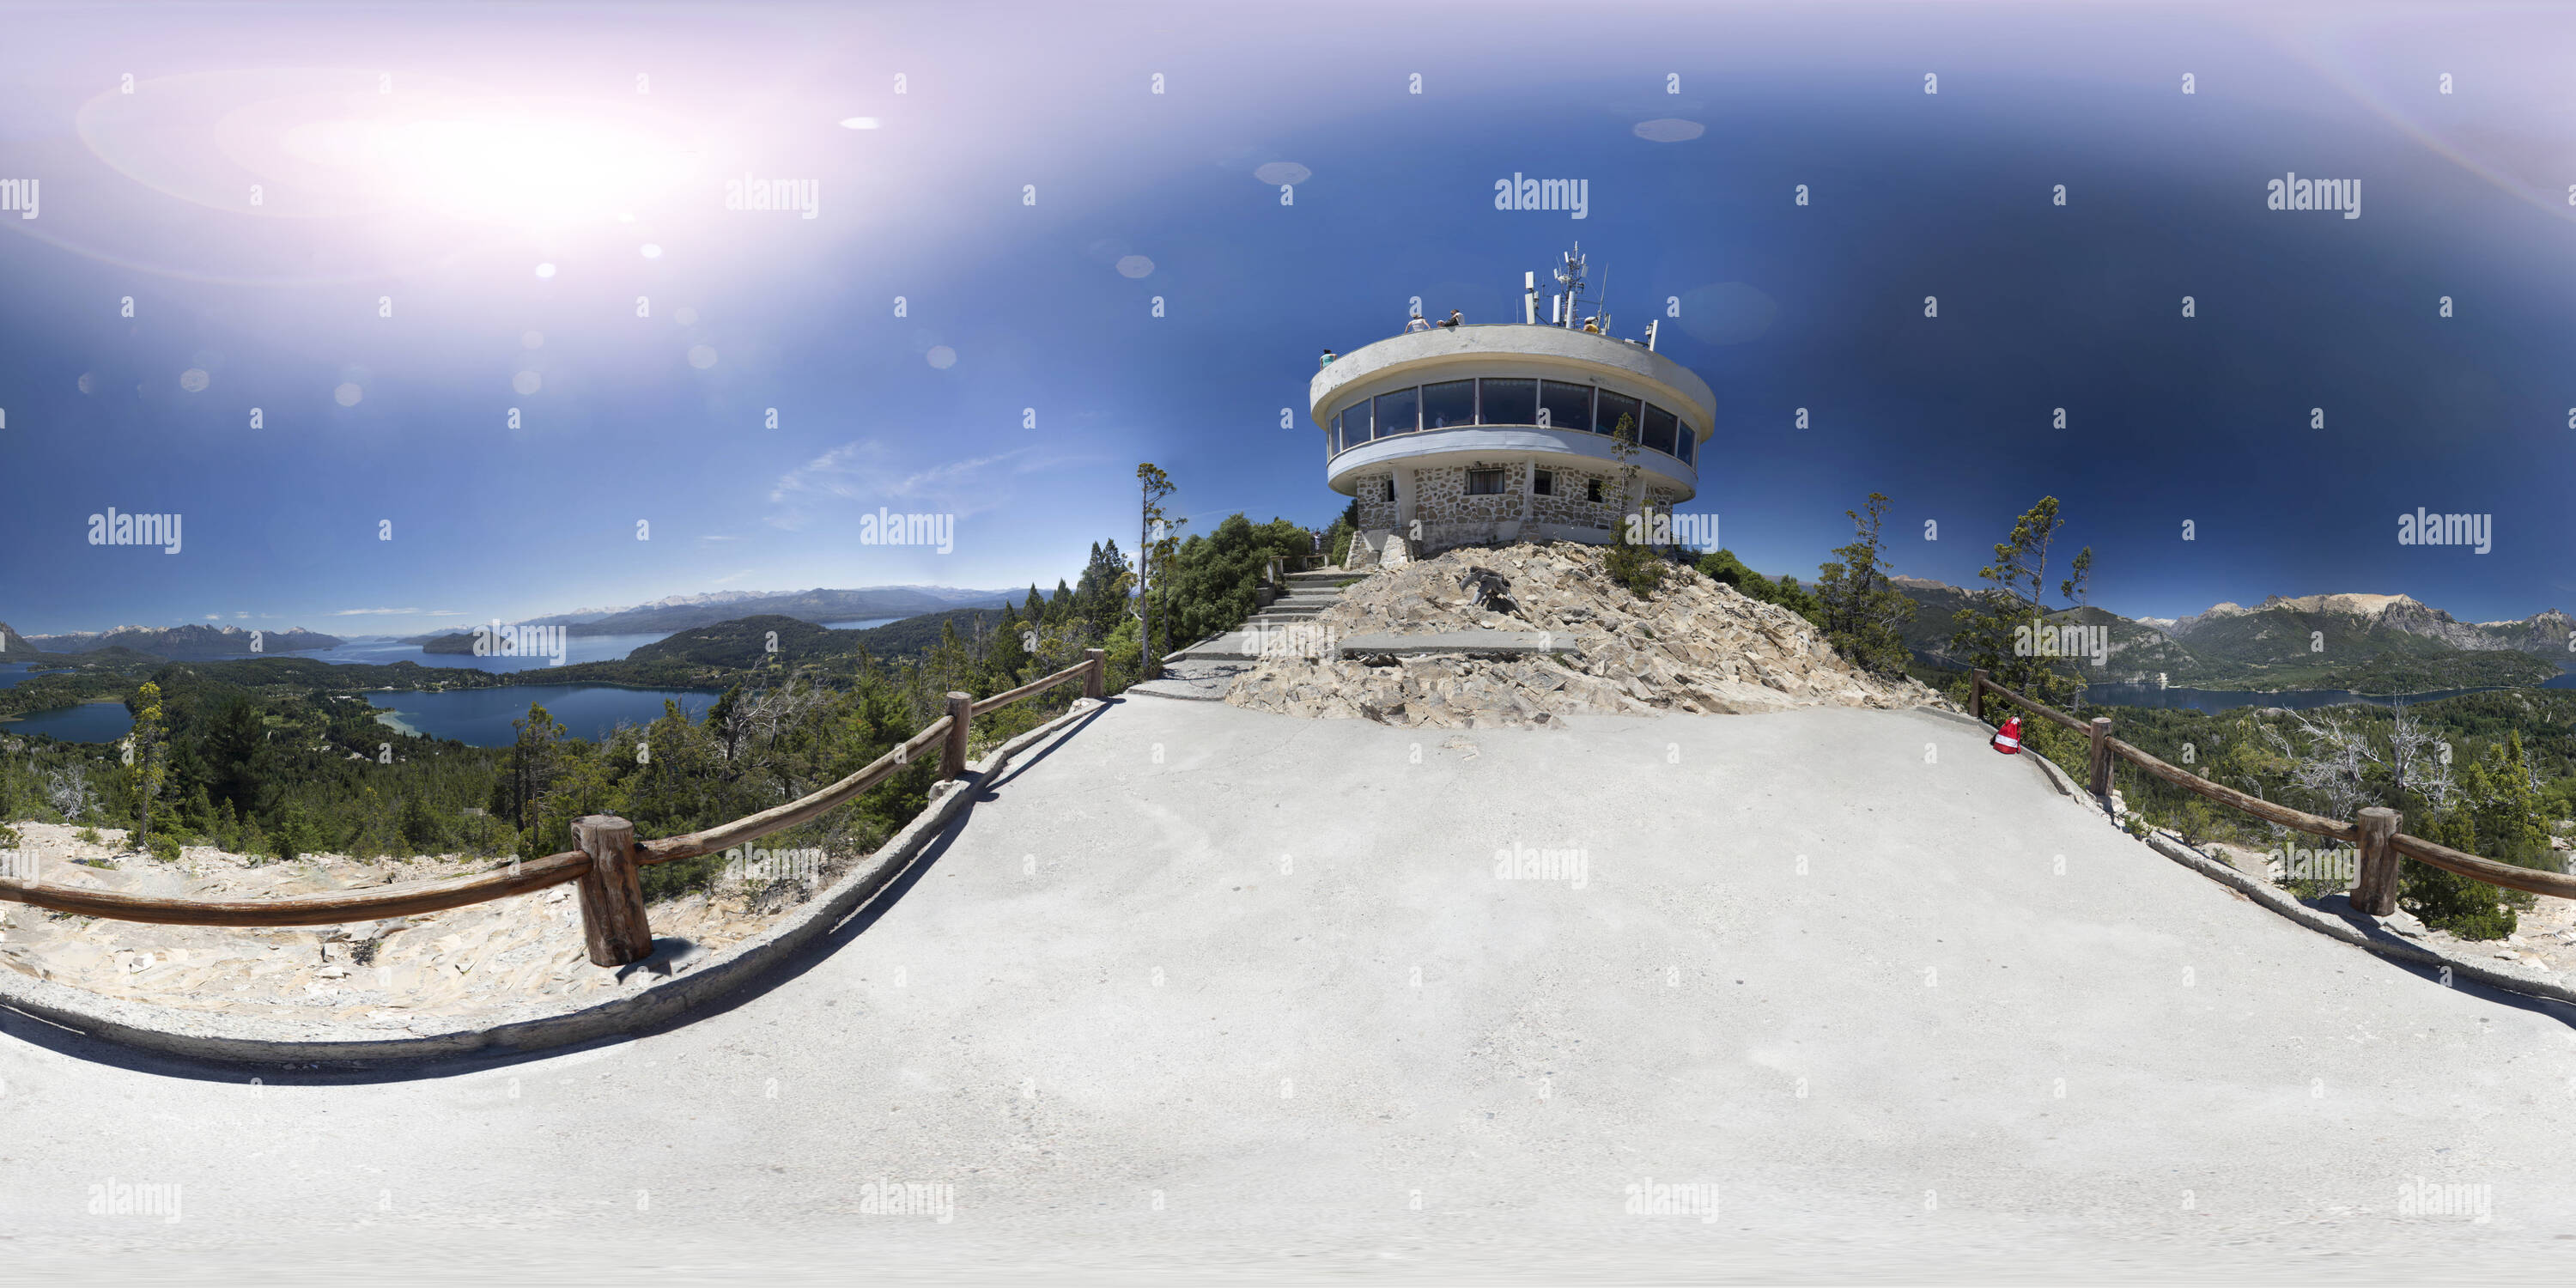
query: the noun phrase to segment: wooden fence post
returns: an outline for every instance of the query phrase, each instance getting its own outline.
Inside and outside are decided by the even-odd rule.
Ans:
[[[1095,700],[1105,700],[1105,649],[1093,648],[1084,651],[1089,666],[1084,678],[1083,697]]]
[[[1982,721],[1984,717],[1984,697],[1988,673],[1983,669],[1973,669],[1972,674],[1972,685],[1970,697],[1970,713],[1972,717]]]
[[[973,698],[967,693],[952,691],[947,694],[949,724],[943,746],[940,776],[946,780],[961,779],[964,772],[973,718]]]
[[[2107,802],[2111,789],[2112,760],[2108,743],[2112,722],[2109,717],[2094,717],[2090,723],[2090,790],[2097,797]]]
[[[2397,811],[2384,807],[2368,807],[2359,811],[2359,867],[2356,883],[2348,899],[2357,909],[2375,917],[2385,917],[2395,912],[2401,864],[2400,856],[2391,843],[2403,820]]]
[[[631,964],[652,955],[653,947],[635,853],[633,824],[619,816],[593,815],[577,819],[571,827],[578,847],[592,859],[590,869],[577,882],[588,955],[593,964],[608,968]]]

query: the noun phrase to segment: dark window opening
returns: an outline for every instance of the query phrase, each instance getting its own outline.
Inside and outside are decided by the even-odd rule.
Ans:
[[[1414,387],[1377,396],[1374,409],[1375,436],[1380,438],[1416,431],[1419,427],[1419,390]]]
[[[1540,409],[1544,424],[1554,428],[1593,431],[1592,397],[1594,390],[1589,386],[1552,381],[1541,381]]]
[[[1586,497],[1587,502],[1597,503],[1604,501],[1601,480],[1597,479],[1587,480]]]
[[[1678,422],[1678,458],[1685,463],[1694,463],[1696,446],[1696,433],[1687,422]]]
[[[1674,413],[1659,407],[1649,405],[1645,415],[1643,446],[1670,455],[1676,454],[1676,433],[1677,419]]]
[[[1390,476],[1384,480],[1383,500],[1390,503],[1396,501],[1396,489],[1395,480]]]
[[[1501,495],[1504,491],[1504,470],[1497,468],[1471,469],[1467,472],[1466,495]]]
[[[1621,423],[1625,421],[1625,431],[1631,443],[1640,442],[1642,401],[1638,399],[1605,391],[1600,394],[1596,431],[1606,435],[1615,435],[1621,431]]]
[[[1532,492],[1535,496],[1554,496],[1554,472],[1546,470],[1534,471]]]
[[[1480,381],[1481,393],[1480,423],[1490,425],[1536,425],[1538,380],[1517,378],[1499,379],[1488,378]]]
[[[1475,424],[1475,381],[1460,380],[1422,386],[1422,428],[1433,429],[1471,425]]]

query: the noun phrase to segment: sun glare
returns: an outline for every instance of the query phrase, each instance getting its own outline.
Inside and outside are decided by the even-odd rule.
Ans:
[[[548,227],[612,220],[625,211],[649,206],[690,177],[695,157],[678,143],[636,123],[581,114],[579,110],[482,106],[401,116],[367,116],[302,122],[286,129],[278,141],[281,151],[362,191],[371,204],[481,222]]]

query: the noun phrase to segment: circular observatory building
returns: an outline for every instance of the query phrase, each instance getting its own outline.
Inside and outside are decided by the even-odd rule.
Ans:
[[[1597,303],[1587,315],[1579,246],[1555,273],[1559,286],[1543,308],[1533,273],[1524,277],[1523,321],[1495,325],[1411,318],[1404,332],[1340,356],[1327,353],[1310,385],[1310,416],[1325,433],[1329,487],[1356,499],[1360,534],[1351,545],[1348,566],[1374,565],[1470,544],[1558,540],[1610,543],[1616,524],[1645,505],[1663,509],[1696,496],[1696,459],[1711,432],[1714,394],[1698,375],[1654,351],[1655,327],[1639,339],[1614,338]],[[1616,438],[1625,424],[1636,447],[1622,462]]]

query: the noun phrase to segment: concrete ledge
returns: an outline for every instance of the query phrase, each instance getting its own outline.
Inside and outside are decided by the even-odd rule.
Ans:
[[[1343,637],[1338,643],[1334,655],[1342,659],[1381,656],[1411,656],[1433,654],[1459,654],[1488,657],[1518,657],[1578,653],[1572,635],[1541,631],[1466,630],[1404,635],[1388,634],[1366,634]]]
[[[2553,976],[2522,968],[2510,968],[2495,959],[2477,959],[2405,939],[2382,927],[2377,919],[2352,907],[2344,895],[2331,896],[2311,904],[2301,902],[2286,891],[2194,849],[2169,832],[2158,830],[2148,835],[2147,845],[2167,858],[2241,892],[2256,903],[2307,928],[2398,962],[2435,969],[2448,968],[2453,975],[2503,990],[2576,1004],[2576,990]]]
[[[1017,754],[1102,709],[1104,703],[1077,698],[1068,714],[1012,739],[974,764],[972,778],[937,784],[923,810],[881,848],[761,934],[712,953],[664,940],[647,960],[620,969],[621,995],[546,1006],[520,1005],[486,1017],[422,1017],[402,1026],[388,1020],[379,1026],[225,1015],[100,996],[72,986],[0,972],[0,1006],[63,1028],[130,1046],[197,1059],[253,1063],[360,1062],[424,1059],[489,1049],[526,1052],[591,1041],[667,1022],[742,987],[837,924],[900,873]]]

